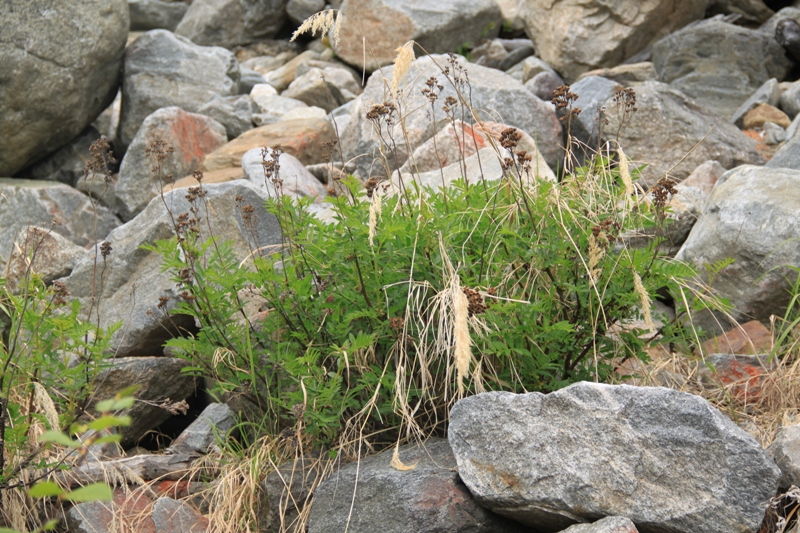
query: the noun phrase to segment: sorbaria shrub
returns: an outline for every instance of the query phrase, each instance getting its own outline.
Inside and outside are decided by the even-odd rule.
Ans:
[[[623,235],[631,231],[663,226],[671,184],[660,183],[650,201],[636,195],[622,151],[600,155],[555,183],[532,175],[529,155],[515,149],[519,134],[510,128],[503,133],[504,147],[510,150],[504,179],[488,183],[473,175],[440,191],[417,188],[412,178],[403,183],[343,178],[338,196],[330,197],[336,222],[324,223],[311,213],[309,200],[282,196],[277,151],[264,151],[265,185],[276,193],[266,204],[281,224],[283,243],[274,249],[256,250],[241,264],[224,242],[200,241],[198,227],[206,209],[202,186],[189,191],[194,207],[179,226],[179,237],[156,244],[184,297],[176,312],[193,316],[201,326],[198,334],[168,343],[191,362],[190,371],[214,378],[217,393],[234,393],[250,401],[260,431],[322,448],[362,439],[390,443],[403,436],[440,433],[446,425],[448,407],[461,396],[491,390],[550,392],[580,380],[606,380],[626,358],[646,359],[646,347],[655,339],[668,340],[679,333],[678,321],[655,327],[650,305],[655,294],[679,294],[692,269],[662,256],[658,237],[645,247],[630,247]],[[249,293],[263,300],[260,315],[243,311]],[[252,207],[240,204],[240,215],[247,222]],[[618,152],[624,164],[611,161]]]

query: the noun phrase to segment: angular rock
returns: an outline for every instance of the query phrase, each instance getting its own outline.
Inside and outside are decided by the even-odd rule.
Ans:
[[[338,44],[334,43],[334,49],[338,57],[360,70],[364,68],[370,72],[395,61],[396,49],[412,39],[428,53],[437,54],[452,52],[467,43],[476,43],[482,38],[492,38],[498,34],[502,21],[501,11],[495,0],[441,0],[435,3],[419,0],[403,2],[388,0],[344,0],[341,9],[345,15],[341,22]],[[362,37],[369,45],[365,62]]]
[[[0,102],[0,176],[9,176],[64,146],[84,130],[113,100],[120,82],[120,69],[129,26],[128,6],[125,0],[63,0],[54,5],[37,3],[26,0],[4,0],[0,5],[0,17],[3,27],[0,42]]]
[[[282,97],[293,98],[311,106],[319,107],[328,112],[354,99],[356,95],[352,90],[358,91],[357,83],[349,71],[342,68],[328,68],[320,69],[314,68],[295,78],[286,90],[282,93]]]
[[[343,465],[320,484],[316,490],[309,520],[309,533],[319,533],[344,530],[349,518],[349,533],[406,533],[432,531],[444,533],[469,532],[521,532],[527,529],[481,508],[461,481],[455,469],[456,463],[447,441],[433,438],[421,446],[407,445],[400,448],[399,457],[401,463],[415,468],[404,471],[391,466],[393,449],[360,460],[360,464],[352,463]],[[351,503],[355,491],[355,497],[350,518]]]
[[[545,71],[539,73],[525,83],[525,87],[533,94],[545,102],[550,101],[553,97],[553,92],[559,87],[566,83],[555,72]]]
[[[712,388],[724,387],[726,391],[732,398],[746,405],[759,401],[767,385],[772,385],[770,374],[776,368],[774,363],[769,363],[769,355],[720,354],[716,353],[708,356],[704,359],[705,364],[698,365],[697,374],[699,380],[704,386]]]
[[[257,71],[246,68],[240,68],[241,76],[239,94],[245,95],[249,95],[255,85],[261,84],[265,84],[266,82],[263,75]]]
[[[578,522],[587,522],[602,516],[626,516],[644,533],[691,533],[756,532],[762,520],[766,502],[774,495],[780,472],[754,439],[700,397],[665,388],[618,386],[581,382],[550,394],[532,393],[521,395],[504,392],[485,393],[460,400],[451,410],[448,439],[456,457],[460,476],[482,506],[544,532],[558,531]]]
[[[299,26],[305,20],[316,13],[323,10],[326,4],[325,0],[289,0],[286,6],[286,13],[291,21]]]
[[[733,307],[731,314],[736,321],[767,320],[773,314],[782,316],[789,302],[791,285],[796,276],[787,267],[800,267],[800,251],[794,242],[800,231],[800,219],[796,216],[800,198],[800,171],[783,168],[769,168],[746,165],[727,172],[719,179],[706,204],[702,214],[675,259],[694,263],[702,272],[705,267],[729,258],[735,260],[714,277],[713,289],[723,297],[728,298]],[[735,327],[724,316],[712,317],[701,314],[693,318],[694,323],[711,332],[720,332]]]
[[[556,2],[549,0],[529,0],[523,4],[520,14],[525,22],[526,32],[533,41],[539,56],[570,82],[586,71],[599,68],[616,66],[654,42],[693,21],[703,19],[707,2],[675,2],[671,0],[644,0],[633,3],[608,2],[601,0],[567,0]]]
[[[626,86],[631,83],[658,80],[658,75],[652,63],[648,61],[639,63],[623,64],[616,67],[598,69],[585,72],[577,79],[579,81],[586,77],[593,76],[602,77]]]
[[[763,103],[757,105],[747,112],[742,119],[742,125],[744,129],[749,129],[762,128],[766,122],[772,122],[784,128],[788,128],[792,122],[785,113],[769,104]]]
[[[490,68],[498,69],[509,53],[503,45],[500,39],[493,39],[487,41],[472,49],[469,60],[473,63]]]
[[[66,524],[70,533],[114,533],[120,531],[135,531],[139,533],[157,533],[150,515],[154,501],[143,491],[138,491],[131,493],[127,487],[114,489],[112,502],[97,501],[80,503],[70,508],[66,515]]]
[[[327,194],[325,186],[315,177],[314,177],[298,159],[287,153],[282,153],[278,160],[280,165],[279,178],[283,180],[282,189],[283,193],[295,197],[310,197],[315,198],[315,202],[321,202]],[[262,152],[263,148],[256,148],[248,151],[242,157],[242,168],[250,182],[259,187],[271,196],[274,196],[274,185],[265,177]],[[270,149],[267,148],[266,160],[271,161]]]
[[[795,118],[800,112],[800,82],[792,82],[782,93],[780,99],[780,108],[790,117]]]
[[[283,121],[279,123],[263,126],[250,130],[219,148],[207,156],[204,163],[204,170],[215,170],[232,167],[240,167],[242,156],[249,150],[255,148],[280,146],[287,153],[294,156],[304,164],[313,164],[323,162],[328,148],[323,144],[336,138],[330,122],[325,119],[300,119]]]
[[[246,131],[253,128],[252,116],[254,113],[254,103],[247,94],[242,95],[225,97],[216,96],[210,101],[198,110],[199,114],[210,117],[224,126],[227,134],[227,139],[230,140],[239,136]]]
[[[529,46],[520,47],[509,51],[498,67],[499,70],[507,71],[514,66],[518,64],[526,58],[534,55],[535,51],[531,42]]]
[[[681,180],[704,161],[715,160],[727,169],[744,164],[763,164],[764,158],[757,150],[755,141],[744,134],[727,119],[705,109],[674,88],[659,82],[645,82],[634,85],[637,111],[630,115],[623,112],[612,99],[604,103],[609,124],[604,126],[602,137],[603,142],[617,139],[627,155],[638,163],[645,163],[649,166],[642,171],[642,180],[650,186],[668,171],[673,179]],[[622,120],[627,126],[621,128]]]
[[[187,3],[182,0],[128,0],[128,4],[130,12],[130,27],[131,31],[147,31],[155,29],[165,29],[173,32],[184,16],[188,8]]]
[[[272,71],[278,69],[299,55],[293,50],[287,50],[273,55],[258,55],[245,60],[241,64],[242,68],[251,69],[257,72],[263,76]],[[318,57],[320,52],[310,52],[312,53],[305,56],[311,55]]]
[[[624,88],[617,83],[601,77],[591,76],[585,76],[571,86],[570,91],[578,95],[578,99],[573,106],[581,108],[581,113],[571,123],[572,134],[590,147],[596,148],[598,136],[602,127],[600,116],[606,114],[600,109],[606,106],[607,101],[613,98],[615,94]],[[622,147],[627,150],[626,146]]]
[[[60,183],[18,179],[0,179],[0,262],[4,263],[9,257],[13,249],[13,243],[18,233],[27,226],[35,226],[53,231],[79,246],[91,245],[97,240],[102,240],[111,231],[120,225],[120,221],[104,206],[96,206],[96,214],[90,200],[87,196],[66,185]]]
[[[84,174],[86,164],[90,159],[90,146],[101,137],[100,133],[94,127],[89,126],[75,138],[53,154],[38,162],[19,173],[21,177],[62,182],[73,187]]]
[[[775,168],[800,169],[800,136],[796,135],[793,130],[796,132],[797,126],[794,122],[787,131],[788,140],[773,156],[765,165],[766,167]],[[796,119],[799,124],[800,119]]]
[[[681,185],[685,187],[693,187],[699,189],[706,195],[710,195],[717,181],[727,170],[716,161],[711,160],[705,162],[697,167],[686,179],[681,182]]]
[[[181,372],[187,364],[183,359],[163,357],[124,357],[111,360],[111,366],[100,371],[95,381],[94,402],[113,398],[115,394],[125,388],[135,384],[142,385],[134,394],[135,398],[142,401],[135,402],[131,408],[124,410],[124,414],[130,416],[132,420],[131,425],[119,428],[119,433],[122,437],[121,446],[128,447],[133,445],[148,431],[156,427],[171,416],[169,411],[151,403],[158,403],[168,399],[172,402],[179,402],[193,395],[196,385],[195,378]]]
[[[631,520],[625,517],[607,517],[590,524],[577,524],[569,527],[560,533],[638,533],[636,526]]]
[[[175,232],[165,206],[169,206],[174,217],[190,210],[185,190],[178,189],[164,194],[164,198],[154,198],[138,216],[106,236],[113,249],[104,262],[105,274],[99,287],[93,272],[93,261],[82,261],[77,264],[71,275],[64,280],[71,294],[86,304],[94,293],[97,297],[94,309],[100,316],[100,326],[104,328],[119,321],[125,325],[112,336],[113,350],[118,357],[161,353],[164,341],[177,335],[183,327],[191,331],[195,328],[193,319],[179,315],[168,316],[179,300],[179,292],[170,272],[161,272],[162,259],[158,254],[141,249],[142,245],[173,237]],[[208,210],[201,205],[199,214],[203,221],[200,225],[200,241],[209,238],[205,216],[219,242],[230,241],[234,256],[241,261],[254,249],[280,242],[280,229],[274,216],[264,210],[267,195],[247,181],[238,181],[204,186],[206,193],[203,203],[208,205]],[[242,218],[236,206],[236,196],[242,196],[244,204],[254,206],[255,229],[251,228]],[[162,296],[168,298],[161,307],[157,307]]]
[[[476,65],[464,65],[464,61],[455,56],[455,61],[468,71],[472,105],[484,120],[498,121],[517,128],[535,138],[540,153],[549,165],[556,166],[564,152],[560,146],[562,130],[552,106],[543,102],[530,93],[523,85],[504,73]],[[442,129],[448,122],[442,107],[447,96],[457,97],[434,60],[443,68],[449,65],[447,56],[426,56],[417,60],[412,68],[415,74],[399,85],[407,100],[403,119],[409,136],[408,142],[413,150]],[[379,159],[380,140],[375,132],[373,122],[365,116],[374,104],[381,104],[391,97],[385,91],[383,75],[389,84],[395,68],[387,67],[371,76],[363,93],[354,101],[347,126],[340,134],[345,160],[354,160],[356,176],[367,177],[371,174],[386,175]],[[387,154],[391,166],[402,166],[408,157],[405,140],[395,112],[392,135],[396,141],[397,150],[391,149]],[[427,79],[432,76],[437,77],[444,88],[433,107],[421,92]],[[457,104],[454,110],[456,117],[461,118],[461,111]],[[384,139],[388,138],[385,123],[382,127]],[[435,128],[429,115],[432,111],[435,118]]]
[[[781,98],[781,92],[780,85],[776,78],[772,78],[766,82],[741,105],[734,114],[732,118],[734,124],[741,128],[743,127],[743,121],[745,114],[755,107],[760,104],[768,104],[772,106],[778,106]]]
[[[147,117],[142,124],[123,158],[116,188],[117,210],[124,222],[130,220],[145,208],[170,180],[167,176],[183,176],[201,168],[205,156],[224,144],[227,140],[225,129],[221,124],[207,116],[186,112],[178,107],[166,107],[158,110]],[[172,149],[172,153],[165,153],[161,165],[161,172],[157,174],[152,171],[158,164],[158,155],[149,152],[154,143],[160,141],[167,144],[161,151]]]
[[[261,84],[254,87],[250,94],[250,98],[254,101],[257,111],[253,116],[253,121],[257,126],[261,126],[275,123],[280,121],[289,112],[307,108],[307,104],[297,99],[277,95],[277,91],[270,85],[266,84]],[[266,88],[272,89],[272,95]]]
[[[790,66],[782,50],[770,36],[762,32],[741,27],[720,20],[712,19],[680,30],[666,37],[653,45],[652,60],[661,81],[668,83],[696,101],[700,105],[725,117],[733,117],[740,106],[770,78],[784,79]]]
[[[776,462],[782,473],[780,478],[779,485],[782,490],[786,490],[793,485],[800,486],[800,425],[793,425],[782,428],[778,433],[773,443],[767,448],[767,452],[772,459]]]
[[[11,255],[6,264],[2,274],[6,281],[6,286],[10,291],[15,291],[30,272],[37,274],[46,285],[57,279],[68,275],[72,270],[79,260],[89,254],[87,250],[77,245],[55,232],[34,226],[27,226],[18,233]]]
[[[199,46],[166,30],[153,30],[142,35],[127,48],[125,55],[122,104],[118,135],[118,141],[126,148],[132,141],[144,119],[156,110],[164,107],[177,106],[188,112],[197,113],[199,109],[216,95],[229,96],[238,94],[240,78],[239,66],[233,54],[221,48]]]
[[[271,68],[267,71],[254,67],[255,70],[263,73],[267,83],[271,85],[278,91],[284,91],[292,82],[295,78],[296,71],[299,66],[311,60],[320,59],[320,54],[312,50],[307,50],[286,62],[279,67]]]
[[[787,130],[777,124],[767,121],[762,126],[764,138],[764,143],[771,146],[779,144],[787,140]]]
[[[175,30],[176,34],[183,36],[195,43],[206,46],[220,46],[231,48],[237,45],[244,45],[273,37],[282,26],[285,20],[285,10],[286,0],[193,0],[187,12]]]
[[[152,519],[155,525],[155,529],[156,533],[205,533],[208,528],[208,520],[188,504],[184,502],[165,497],[161,497],[154,503],[152,514]]]
[[[778,21],[775,27],[774,35],[777,42],[784,47],[790,56],[796,60],[800,59],[800,23],[789,18]]]
[[[216,443],[218,438],[225,438],[236,422],[233,411],[226,404],[218,403],[212,403],[205,408],[195,421],[190,424],[172,443],[169,448],[170,451],[181,453],[199,453],[204,454],[208,453],[211,446]]]

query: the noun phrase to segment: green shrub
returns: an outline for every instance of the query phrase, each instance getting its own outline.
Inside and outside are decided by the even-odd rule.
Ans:
[[[529,176],[523,153],[500,182],[457,183],[442,193],[406,185],[405,194],[390,195],[388,182],[343,180],[344,194],[331,198],[338,222],[323,223],[308,212],[309,201],[278,195],[267,204],[282,226],[284,242],[277,250],[255,252],[245,268],[222,242],[200,242],[189,224],[177,238],[156,245],[185,294],[177,313],[194,316],[202,327],[197,335],[168,342],[192,363],[189,370],[216,379],[216,392],[243,393],[264,417],[257,421],[262,431],[327,447],[359,435],[381,435],[373,440],[392,442],[401,431],[442,432],[450,404],[460,396],[486,390],[551,391],[581,380],[606,380],[626,358],[645,359],[649,340],[676,333],[670,325],[649,335],[628,323],[637,317],[651,324],[650,299],[657,293],[676,293],[693,270],[659,255],[659,238],[646,248],[629,248],[620,236],[629,231],[664,223],[664,201],[644,202],[631,195],[630,176],[621,176],[618,166],[600,156],[556,184]],[[249,291],[262,296],[269,311],[258,323],[244,313],[242,295]],[[280,178],[268,175],[268,185],[280,192]],[[241,216],[247,218],[248,206],[241,206]]]

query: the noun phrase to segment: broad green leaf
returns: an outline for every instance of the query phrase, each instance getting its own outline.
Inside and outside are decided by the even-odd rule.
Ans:
[[[61,487],[54,482],[50,481],[44,481],[36,484],[28,490],[28,494],[32,497],[37,498],[60,496],[65,492]]]
[[[39,438],[39,443],[49,442],[53,442],[64,446],[73,447],[77,447],[81,444],[78,442],[73,440],[65,434],[61,432],[57,431],[50,430],[43,433]]]
[[[115,416],[105,415],[89,423],[88,428],[99,432],[110,427],[125,426],[129,426],[131,423],[131,417],[127,416]]]
[[[94,483],[62,495],[61,498],[75,503],[94,501],[111,501],[113,498],[113,493],[111,489],[108,485],[101,483]]]

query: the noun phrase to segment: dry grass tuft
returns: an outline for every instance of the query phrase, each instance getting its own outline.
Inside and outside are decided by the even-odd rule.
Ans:
[[[321,11],[306,19],[293,34],[290,41],[293,41],[300,35],[310,31],[313,38],[318,32],[322,35],[332,32],[331,39],[335,46],[338,46],[342,14],[334,10],[330,9],[329,10]]]

